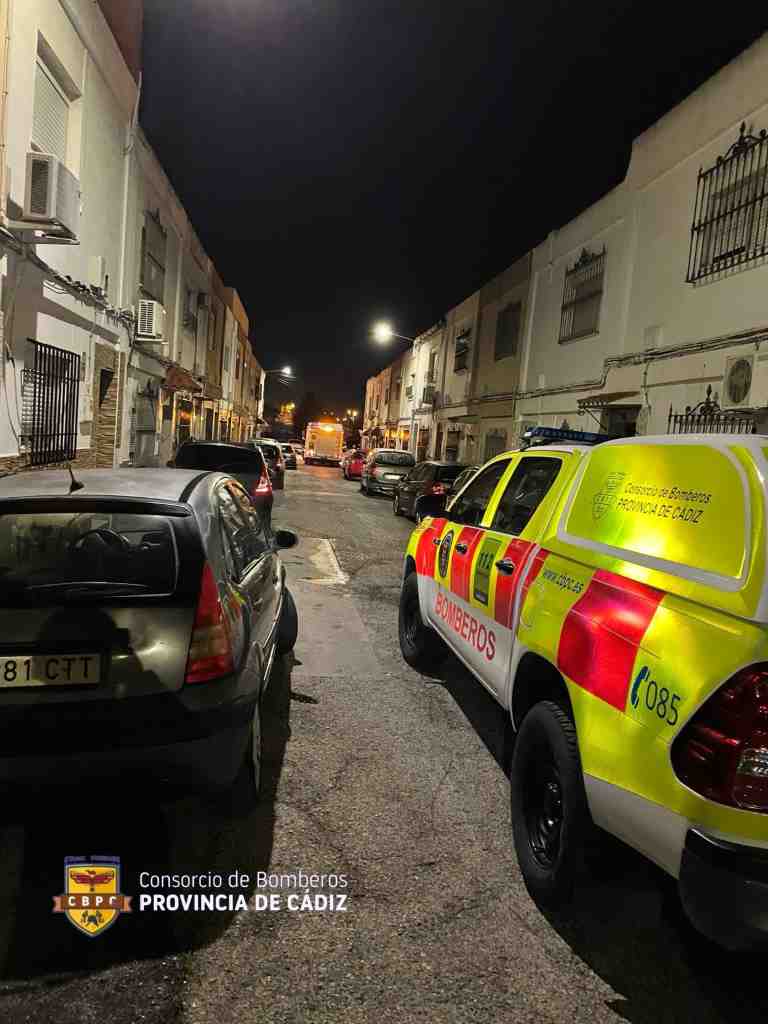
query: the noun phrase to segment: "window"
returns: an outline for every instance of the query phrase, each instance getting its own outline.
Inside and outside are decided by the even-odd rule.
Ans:
[[[402,388],[402,378],[397,378],[395,385],[395,393],[394,395],[395,401],[400,401]]]
[[[429,363],[426,384],[434,384],[436,381],[436,362],[438,353],[436,349],[430,352]]]
[[[183,312],[183,325],[193,331],[196,331],[197,325],[197,318],[196,295],[195,290],[185,285]]]
[[[494,356],[495,361],[512,356],[516,354],[521,321],[522,306],[520,302],[506,305],[499,313],[497,317]]]
[[[56,156],[61,162],[66,163],[68,134],[69,101],[50,70],[39,57],[36,66],[35,87],[33,111],[32,144],[36,150]]]
[[[387,405],[389,404],[390,396],[390,390],[389,386],[387,386],[385,391],[384,404]]]
[[[80,356],[60,348],[38,342],[32,342],[32,356],[22,375],[22,441],[28,445],[31,465],[50,465],[76,459],[79,416]]]
[[[560,342],[567,341],[597,333],[603,288],[605,260],[605,249],[596,254],[590,254],[585,248],[573,267],[566,272],[561,317]]]
[[[742,123],[738,140],[731,146],[724,157],[719,157],[713,166],[699,172],[694,218],[691,235],[687,281],[692,282],[764,255],[768,250],[768,140],[764,131],[758,137],[746,131],[746,125]]]
[[[484,461],[488,461],[495,456],[504,452],[507,448],[507,442],[506,431],[501,432],[489,434],[485,438]]]
[[[241,359],[239,351],[236,358],[235,377],[236,379],[240,379]]]
[[[260,518],[244,492],[235,485],[226,484],[220,488],[217,493],[225,554],[235,577],[240,578],[246,574],[251,566],[265,553],[269,546]],[[246,507],[246,502],[250,507],[250,511]]]
[[[125,587],[139,598],[174,592],[177,579],[177,559],[171,524],[162,516],[112,511],[106,503],[103,508],[67,512],[46,510],[44,506],[33,512],[0,514],[0,561],[3,565],[3,586],[0,590],[0,604],[15,606],[21,604],[62,603],[66,585],[111,584]],[[104,600],[94,589],[90,600]],[[78,595],[79,602],[89,597],[86,590]],[[51,588],[47,598],[40,582]]]
[[[454,372],[465,371],[468,367],[471,330],[470,326],[457,332],[455,339],[454,366]]]
[[[459,431],[455,429],[449,429],[446,435],[445,456],[445,460],[451,462],[456,462],[458,458],[458,454],[461,436]]]
[[[505,460],[494,463],[480,472],[457,499],[447,513],[451,521],[462,524],[475,526],[479,525],[485,513],[488,504],[501,478],[509,465],[509,461]]]
[[[153,214],[147,212],[142,233],[141,276],[141,288],[150,297],[161,303],[164,303],[164,289],[166,254],[167,233],[163,228],[158,218]]]
[[[506,533],[517,535],[523,531],[551,487],[562,466],[561,460],[556,458],[523,457],[514,472],[505,490],[495,514],[491,528]]]
[[[223,368],[224,372],[229,372],[231,363],[231,343],[226,343],[224,347],[223,356]]]
[[[216,307],[213,305],[209,319],[208,329],[209,327],[208,347],[209,351],[215,351],[217,334],[218,315]]]

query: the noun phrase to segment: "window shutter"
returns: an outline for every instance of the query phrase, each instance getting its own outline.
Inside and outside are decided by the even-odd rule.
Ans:
[[[66,161],[68,108],[68,102],[46,68],[38,61],[36,67],[36,73],[33,120],[33,143],[42,151],[55,156],[65,164]]]

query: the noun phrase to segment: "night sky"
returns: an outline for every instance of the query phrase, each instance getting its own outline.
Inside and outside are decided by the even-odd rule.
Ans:
[[[360,405],[365,378],[387,364],[400,349],[384,351],[369,340],[370,322],[390,317],[399,333],[411,336],[429,327],[458,302],[618,182],[626,170],[631,140],[768,28],[764,5],[691,3],[685,0],[604,3],[430,0],[146,0],[142,123],[223,279],[238,290],[249,312],[257,357],[267,369],[291,362],[301,376],[292,394],[271,382],[266,400],[299,398],[305,389],[315,390],[328,406]]]

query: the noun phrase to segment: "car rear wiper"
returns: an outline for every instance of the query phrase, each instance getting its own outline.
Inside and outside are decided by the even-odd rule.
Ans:
[[[74,594],[84,593],[105,594],[109,595],[138,593],[145,592],[151,589],[147,584],[141,584],[89,581],[70,581],[45,584],[30,585],[24,588],[25,593],[46,591],[53,593],[61,590]]]

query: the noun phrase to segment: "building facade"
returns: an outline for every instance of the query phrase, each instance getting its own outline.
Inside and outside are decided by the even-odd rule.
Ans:
[[[768,280],[768,203],[765,198],[768,175],[768,37],[764,36],[635,140],[626,177],[618,187],[548,239],[533,253],[532,282],[533,308],[523,365],[517,428],[535,422],[625,433],[667,433],[685,426],[686,409],[725,419],[719,426],[766,429],[768,399],[768,325],[763,298]]]
[[[71,460],[85,466],[112,464],[121,436],[123,388],[131,318],[122,312],[121,279],[125,219],[122,199],[127,165],[125,151],[138,100],[141,2],[125,0],[125,28],[118,43],[99,4],[76,0],[60,3],[32,0],[11,4],[6,0],[0,6],[7,86],[7,104],[2,121],[3,187],[0,217],[6,230],[0,250],[2,269],[3,348],[0,406],[0,469],[7,471]],[[31,192],[29,183],[49,174],[57,175],[60,186],[56,196]]]

